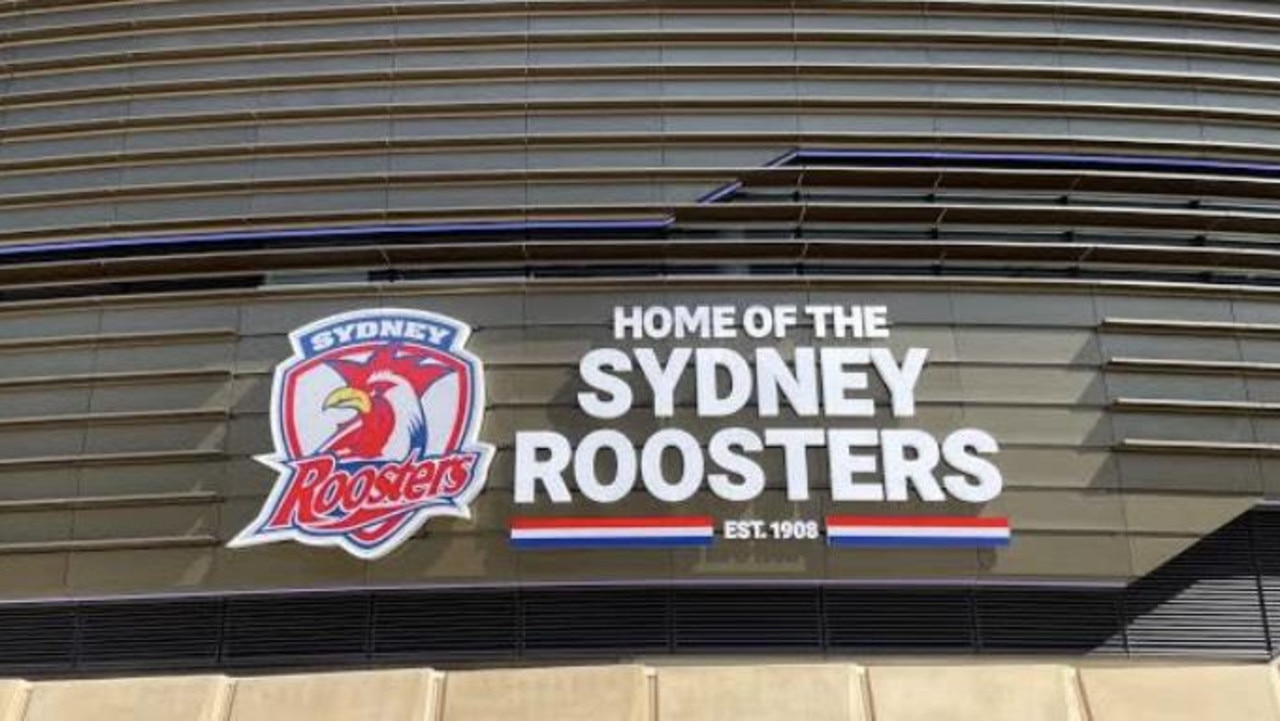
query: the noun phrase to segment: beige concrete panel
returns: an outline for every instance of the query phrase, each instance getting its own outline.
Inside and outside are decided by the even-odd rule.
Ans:
[[[1150,573],[1189,548],[1201,538],[1195,535],[1177,536],[1154,536],[1130,535],[1127,542],[1130,548],[1134,577],[1138,578]]]
[[[1157,491],[1217,492],[1227,494],[1262,493],[1259,461],[1255,458],[1243,456],[1172,453],[1165,454],[1125,452],[1116,454],[1123,487],[1130,490]]]
[[[809,540],[726,540],[720,537],[712,547],[677,549],[671,552],[674,578],[690,579],[777,578],[819,578],[824,574],[826,550],[823,539]]]
[[[66,510],[49,510],[47,511],[20,511],[0,512],[0,544],[57,541],[71,538],[73,513]]]
[[[1205,535],[1233,520],[1254,506],[1259,499],[1255,496],[1218,496],[1202,494],[1175,494],[1129,493],[1123,497],[1124,513],[1130,532],[1169,533]]]
[[[936,370],[931,364],[956,361],[960,356],[957,346],[956,331],[950,326],[904,326],[892,328],[889,340],[874,344],[888,346],[900,358],[908,348],[917,347],[927,348],[929,352],[925,371],[926,375]],[[871,345],[869,342],[862,345]]]
[[[826,561],[826,578],[832,580],[857,579],[932,579],[962,580],[975,578],[980,572],[985,551],[965,548],[942,548],[928,549],[898,548],[876,549],[829,547],[824,550]]]
[[[1091,531],[1124,532],[1127,526],[1122,495],[1113,492],[1037,489],[1031,490],[1006,487],[1000,496],[982,506],[982,516],[1007,516],[1021,528],[1026,530]]]
[[[219,461],[188,462],[140,464],[113,464],[98,466],[86,466],[78,469],[80,494],[86,496],[101,496],[208,491],[220,491],[224,486],[228,468],[226,463]]]
[[[264,335],[241,335],[237,340],[235,348],[235,369],[237,373],[252,373],[267,374],[269,383],[269,376],[277,364],[291,355],[290,342],[284,333]]]
[[[227,376],[187,380],[168,380],[147,385],[100,383],[93,389],[92,406],[91,410],[95,412],[114,412],[179,410],[209,408],[224,408],[228,406],[231,385]]]
[[[208,536],[215,533],[217,525],[218,506],[205,500],[194,503],[151,505],[135,505],[128,507],[106,508],[88,508],[74,511],[74,537],[78,539],[135,538],[155,537]]]
[[[952,403],[963,402],[966,398],[966,394],[962,380],[960,367],[952,365],[932,365],[926,364],[924,371],[920,377],[915,390],[918,403]],[[878,381],[874,385],[882,385]]]
[[[1242,359],[1239,345],[1234,338],[1223,336],[1154,335],[1108,333],[1101,335],[1101,347],[1103,355],[1108,358],[1116,357],[1173,360],[1238,361]]]
[[[284,334],[313,321],[339,313],[380,307],[384,304],[374,294],[364,297],[327,297],[321,296],[299,297],[262,297],[246,303],[241,307],[239,332],[245,335]]]
[[[1250,419],[1254,429],[1256,438],[1259,443],[1270,444],[1280,444],[1280,418],[1269,416],[1257,416]]]
[[[1034,532],[1020,532],[1017,518],[1011,520],[1013,538],[1008,547],[981,551],[983,574],[989,576],[1010,576],[1112,578],[1125,578],[1132,576],[1132,565],[1126,537],[1120,534],[1089,534]]]
[[[271,403],[272,379],[271,373],[265,370],[237,375],[229,385],[225,400],[227,406],[235,412],[261,412],[269,410]],[[288,356],[280,356],[281,360]],[[489,381],[488,375],[485,382]]]
[[[539,404],[554,403],[575,406],[577,393],[587,388],[579,378],[576,366],[504,367],[489,369],[485,374],[486,391],[490,404]],[[652,402],[648,384],[641,382],[631,384],[638,404]],[[685,388],[683,393],[678,393],[677,402],[687,402],[692,400],[692,394]]]
[[[238,679],[236,683],[234,698],[227,721],[430,721],[435,705],[435,674],[429,669],[276,676]]]
[[[36,684],[32,688],[24,721],[221,721],[230,689],[230,682],[221,676],[190,676],[168,678],[134,678],[82,681],[48,682]]]
[[[0,721],[21,721],[24,713],[30,687],[26,682],[15,680],[2,680],[0,684]]]
[[[8,378],[43,377],[61,375],[76,375],[89,373],[94,370],[95,352],[92,347],[80,346],[72,348],[59,348],[55,353],[46,349],[16,350],[7,350],[0,348],[0,377]]]
[[[224,496],[230,499],[253,499],[260,504],[272,487],[278,474],[248,455],[229,458],[224,465],[224,477],[220,482],[219,487]],[[268,452],[270,449],[269,445],[263,452]]]
[[[83,384],[75,384],[27,386],[0,390],[0,419],[11,418],[28,418],[38,416],[79,414],[88,412],[91,392],[91,385]]]
[[[1092,721],[1272,721],[1280,718],[1273,668],[1263,665],[1248,666],[1222,666],[1151,668],[1083,668],[1079,671],[1082,690]]]
[[[649,695],[644,670],[640,666],[619,665],[613,666],[529,669],[490,671],[464,671],[449,673],[445,686],[442,721],[488,721],[499,719],[506,721],[644,721],[650,717]]]
[[[1117,487],[1119,473],[1115,458],[1112,454],[1104,450],[1037,448],[1025,448],[1004,446],[994,461],[1003,473],[1006,487],[1051,487],[1100,489]]]
[[[213,554],[212,584],[219,589],[236,589],[269,587],[288,588],[362,585],[365,580],[369,564],[335,548],[319,548],[291,542],[284,542],[234,549],[219,546]]]
[[[7,600],[44,597],[45,598],[65,595],[67,573],[70,553],[14,553],[0,555],[0,578],[4,578],[4,583],[0,585],[0,598]]]
[[[1226,401],[1242,401],[1247,397],[1257,400],[1265,399],[1255,396],[1255,379],[1248,379],[1248,395],[1246,395],[1246,380],[1241,376],[1234,376],[1199,374],[1175,374],[1157,373],[1147,374],[1131,372],[1109,371],[1105,375],[1110,398],[1177,399]],[[1280,397],[1280,384],[1275,381],[1266,381],[1276,387],[1258,386],[1258,395]]]
[[[75,424],[67,426],[24,426],[0,430],[0,458],[11,459],[38,457],[75,455],[83,451],[85,430],[82,425]]]
[[[1234,322],[1243,323],[1276,323],[1276,305],[1274,300],[1269,298],[1262,299],[1252,298],[1239,298],[1232,301]]]
[[[239,306],[234,303],[211,303],[205,302],[183,303],[170,301],[161,304],[151,303],[134,306],[106,306],[102,313],[102,333],[132,333],[188,330],[192,329],[237,328],[239,324]]]
[[[392,307],[422,310],[449,316],[470,325],[474,332],[480,328],[517,326],[524,322],[526,298],[523,293],[478,293],[470,294],[460,293],[438,294],[418,288],[400,288],[393,285],[381,291],[381,304]]]
[[[160,592],[191,592],[208,588],[213,572],[214,550],[209,546],[171,548],[144,548],[121,550],[80,551],[71,553],[67,573],[67,590],[76,595]]]
[[[95,308],[89,309],[34,311],[27,309],[7,311],[0,314],[0,340],[23,338],[36,338],[89,335],[99,331],[101,324],[100,311]]]
[[[523,549],[511,551],[517,565],[519,580],[523,582],[644,580],[664,581],[674,576],[675,563],[672,557],[678,552],[665,549],[632,548],[628,549]]]
[[[1041,665],[970,665],[966,666],[876,666],[868,670],[870,692],[876,721],[1050,721],[1083,721],[1073,692],[1069,669],[1061,666]]]
[[[64,465],[11,469],[0,472],[0,500],[26,500],[69,497],[77,494],[76,475],[77,469]]]
[[[1231,322],[1235,320],[1231,299],[1158,295],[1120,295],[1098,294],[1096,300],[1098,318],[1129,319],[1147,320],[1151,319],[1211,322]]]
[[[593,348],[616,346],[611,330],[604,326],[562,326],[564,327],[483,329],[475,333],[468,345],[473,352],[485,361],[487,367],[506,364],[567,365],[576,367],[582,355]],[[654,342],[651,347],[663,347]]]
[[[798,664],[709,667],[669,667],[659,669],[656,677],[659,721],[864,721],[865,702],[858,668],[847,665],[828,664],[818,665]]]
[[[372,585],[389,584],[459,582],[493,582],[514,581],[517,576],[517,559],[506,533],[470,534],[450,534],[437,532],[439,519],[431,519],[425,527],[425,537],[412,538],[387,556],[367,566],[367,580]]]
[[[220,450],[225,446],[228,425],[225,419],[216,417],[211,419],[170,420],[166,422],[158,422],[119,424],[97,424],[89,426],[85,439],[85,453],[118,453],[132,451]]]
[[[165,343],[113,346],[105,346],[98,349],[94,363],[94,370],[99,373],[118,372],[135,372],[161,370],[202,369],[217,369],[229,367],[233,359],[235,346],[228,338],[194,342]]]
[[[1262,478],[1262,483],[1261,494],[1269,498],[1280,497],[1280,458],[1262,458],[1260,461],[1260,474]]]
[[[1247,443],[1255,441],[1255,431],[1252,419],[1245,416],[1173,413],[1142,413],[1125,412],[1113,414],[1112,420],[1117,438],[1223,442],[1230,443]]]
[[[1242,359],[1247,362],[1268,363],[1280,363],[1280,340],[1245,336],[1239,339]]]
[[[1280,378],[1266,377],[1249,377],[1244,379],[1247,390],[1247,399],[1254,401],[1272,403],[1280,402]]]
[[[960,383],[958,401],[990,401],[1044,403],[1066,403],[1084,405],[1100,405],[1107,400],[1101,373],[1095,370],[1071,367],[1058,368],[970,366],[960,366],[958,370]],[[930,369],[924,374],[934,373],[938,369]]]
[[[963,361],[986,362],[1006,362],[1015,361],[1029,363],[1064,364],[1098,364],[1101,358],[1096,337],[1092,330],[1074,329],[1049,329],[957,327],[955,333],[959,359]]]
[[[266,407],[259,410],[239,412],[225,422],[227,429],[225,448],[231,454],[256,455],[272,452],[273,448],[270,419]]]
[[[1045,444],[1057,446],[1109,446],[1113,441],[1112,428],[1104,411],[1084,408],[1010,406],[1004,407],[982,406],[969,406],[964,408],[964,425],[985,430],[990,433],[1001,443]]]
[[[1093,297],[1087,294],[1017,293],[997,293],[957,290],[952,295],[956,322],[960,324],[1005,324],[1037,328],[1047,326],[1078,326],[1092,328],[1096,323]]]

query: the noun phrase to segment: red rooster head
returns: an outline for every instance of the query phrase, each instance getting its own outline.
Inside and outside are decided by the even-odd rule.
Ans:
[[[397,347],[385,347],[376,351],[363,363],[346,360],[335,360],[328,363],[343,379],[346,385],[331,392],[324,401],[323,408],[355,411],[354,416],[342,422],[335,433],[320,450],[335,455],[340,461],[379,460],[405,460],[414,450],[426,447],[427,432],[421,399],[428,389],[452,370],[441,364],[422,364],[423,358],[410,355],[399,356]]]

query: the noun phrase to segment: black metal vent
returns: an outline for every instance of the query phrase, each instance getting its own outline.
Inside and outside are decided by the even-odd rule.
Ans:
[[[674,645],[677,650],[759,650],[820,651],[822,646],[821,594],[818,588],[790,589],[749,587],[711,590],[680,589],[676,591],[674,606]]]
[[[975,594],[977,629],[983,651],[1007,653],[1123,653],[1124,645],[1119,594],[1080,590],[1058,589],[1054,591],[1031,590],[992,589]]]
[[[131,666],[138,664],[184,667],[217,665],[220,646],[224,605],[216,599],[193,599],[180,601],[118,602],[86,605],[81,608],[79,616],[80,628],[78,651],[79,663],[85,667]]]
[[[72,675],[110,670],[153,671],[350,666],[411,662],[446,665],[479,661],[556,657],[607,659],[649,654],[794,652],[799,653],[966,653],[1171,654],[1251,659],[1271,656],[1280,617],[1280,511],[1256,510],[1221,529],[1129,589],[1043,587],[1001,588],[867,588],[834,585],[803,587],[763,584],[713,587],[663,586],[312,592],[121,601],[0,604],[0,676]]]
[[[1204,655],[1222,655],[1239,658],[1268,658],[1270,646],[1263,616],[1261,589],[1262,578],[1256,572],[1250,527],[1254,513],[1235,521],[1207,537],[1151,575],[1134,583],[1124,596],[1129,652],[1136,655],[1189,654]]]
[[[828,630],[828,642],[832,649],[870,651],[941,651],[968,652],[976,649],[976,628],[972,622],[972,593],[968,591],[913,590],[891,591],[860,589],[829,589],[825,595],[825,613]]]
[[[518,603],[515,591],[397,591],[374,594],[373,602],[372,653],[378,659],[433,659],[515,657],[518,652]]]
[[[71,668],[76,660],[77,607],[71,604],[53,605],[23,605],[7,606],[0,610],[0,667],[9,673],[34,674]]]
[[[372,594],[316,594],[292,596],[236,597],[227,601],[221,659],[227,665],[285,665],[324,662],[360,661],[366,659],[370,648]]]
[[[649,652],[666,650],[669,645],[668,630],[671,626],[671,602],[669,593],[661,589],[539,590],[522,593],[523,631],[523,645],[526,653],[565,653],[574,654],[590,651]]]

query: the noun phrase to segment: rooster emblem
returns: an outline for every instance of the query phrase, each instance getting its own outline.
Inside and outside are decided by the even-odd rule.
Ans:
[[[439,363],[424,364],[420,357],[402,355],[399,347],[391,346],[377,350],[365,364],[341,359],[327,363],[347,384],[330,392],[322,405],[325,411],[353,411],[350,418],[341,424],[335,434],[320,450],[333,455],[342,461],[387,460],[402,460],[408,457],[412,449],[427,447],[427,424],[420,400],[434,384],[453,371]]]
[[[277,366],[273,383],[272,422],[275,453],[257,457],[279,476],[258,517],[227,545],[236,548],[286,540],[317,546],[337,546],[367,561],[379,558],[408,540],[431,516],[471,517],[470,503],[482,489],[494,448],[477,440],[485,400],[481,361],[463,347],[471,332],[468,325],[439,314],[407,309],[375,309],[335,315],[312,323],[289,334],[295,354]]]

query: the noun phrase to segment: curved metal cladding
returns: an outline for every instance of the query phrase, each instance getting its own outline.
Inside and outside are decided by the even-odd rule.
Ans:
[[[323,587],[612,580],[1052,581],[1125,584],[1152,571],[1273,493],[1280,440],[1280,302],[1275,298],[1280,165],[1280,18],[1271,2],[1111,3],[929,1],[748,3],[516,2],[31,2],[2,5],[3,124],[0,163],[0,597],[15,599]],[[556,427],[576,439],[597,425],[576,407],[579,357],[609,340],[613,304],[886,304],[895,348],[929,347],[917,425],[939,433],[972,424],[998,438],[1007,490],[977,513],[1011,518],[1016,541],[1003,549],[848,553],[819,544],[774,543],[625,555],[517,553],[508,546],[513,436],[518,429]],[[289,354],[287,332],[331,313],[381,305],[434,310],[470,323],[490,381],[483,439],[499,448],[475,521],[437,520],[398,552],[375,563],[291,543],[232,550],[224,545],[257,514],[274,476],[252,457],[270,451],[270,371]],[[817,476],[813,501],[788,503],[777,480],[750,511],[763,517],[839,513]],[[681,408],[673,421],[704,435],[716,425]],[[662,424],[639,413],[622,421],[638,438]],[[693,507],[721,518],[742,512],[701,496]],[[632,514],[662,510],[639,496],[621,506]]]

